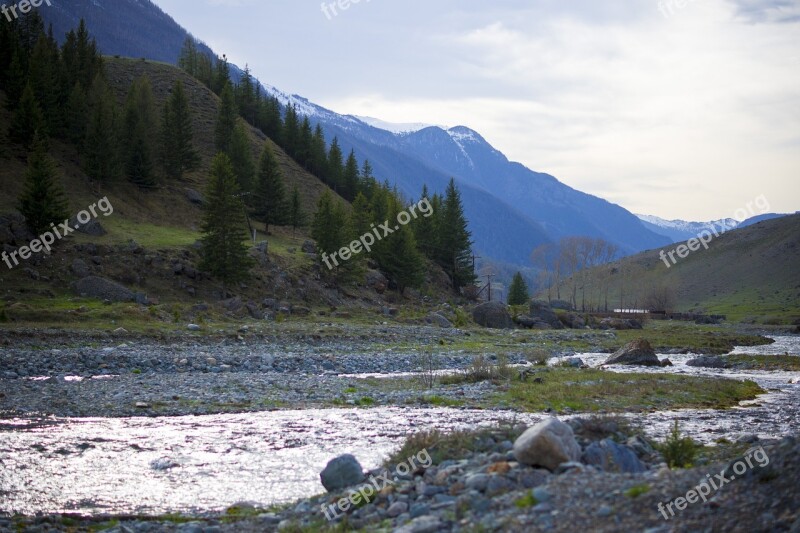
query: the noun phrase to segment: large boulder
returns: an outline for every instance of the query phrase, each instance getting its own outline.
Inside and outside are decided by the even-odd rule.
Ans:
[[[473,312],[473,318],[477,324],[487,328],[500,329],[514,329],[514,323],[508,311],[508,307],[504,304],[500,302],[486,302],[476,307]]]
[[[615,442],[611,439],[607,438],[597,442],[592,442],[585,450],[583,454],[582,461],[586,464],[595,466],[606,472],[623,473],[638,473],[646,471],[646,467],[639,459],[634,451],[626,446]]]
[[[96,276],[88,276],[76,282],[75,287],[77,293],[82,296],[115,302],[132,302],[137,300],[136,294],[120,284],[110,280]]]
[[[376,270],[368,270],[365,275],[365,285],[370,288],[376,291],[377,293],[382,294],[387,290],[388,286],[388,279],[380,272]]]
[[[445,317],[441,314],[437,313],[431,313],[425,318],[426,323],[435,325],[442,328],[452,328],[453,324]]]
[[[320,474],[321,483],[328,492],[332,492],[356,485],[364,481],[365,477],[362,467],[356,458],[350,454],[346,454],[335,458],[328,462],[325,468]]]
[[[661,364],[649,342],[645,339],[637,339],[627,344],[606,360],[604,364],[640,365],[643,366],[660,366]]]
[[[555,418],[550,418],[526,430],[514,443],[513,452],[517,461],[523,464],[533,466],[540,466],[552,471],[556,470],[560,464],[580,460],[581,454],[581,449],[575,438],[572,428],[568,425]]]
[[[530,303],[530,309],[529,316],[534,319],[538,319],[538,321],[546,323],[553,329],[563,329],[563,325],[556,314],[547,302],[536,300],[532,300]]]

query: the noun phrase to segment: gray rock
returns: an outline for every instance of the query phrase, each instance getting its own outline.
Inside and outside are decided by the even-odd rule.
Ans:
[[[100,237],[108,234],[98,220],[94,219],[91,220],[85,224],[78,223],[77,219],[73,217],[70,221],[69,225],[74,228],[79,233],[80,233],[96,237]]]
[[[436,533],[443,530],[443,525],[438,517],[426,515],[414,519],[407,524],[399,528],[395,529],[394,533]]]
[[[498,329],[514,329],[514,323],[508,311],[508,307],[504,304],[500,302],[486,302],[476,307],[473,312],[473,318],[477,324],[487,328]]]
[[[568,425],[555,418],[550,418],[526,430],[514,443],[514,457],[522,464],[533,466],[541,466],[553,471],[562,463],[580,460],[581,450],[575,438],[572,428]]]
[[[661,363],[657,357],[654,350],[650,344],[646,339],[637,339],[627,344],[606,360],[604,364],[640,365],[641,366],[661,366]]]
[[[377,293],[382,294],[387,290],[388,286],[388,279],[380,272],[376,270],[368,270],[365,275],[365,285],[371,288],[377,292]]]
[[[615,442],[608,438],[598,442],[592,442],[585,450],[583,454],[582,461],[586,464],[594,466],[606,472],[623,473],[638,473],[646,471],[645,465],[640,461],[635,452],[626,446]]]
[[[76,292],[81,295],[93,298],[115,302],[132,302],[136,300],[135,294],[124,286],[111,280],[95,276],[88,276],[78,281],[75,285]]]
[[[91,271],[89,267],[85,261],[79,258],[73,260],[71,266],[71,270],[75,276],[81,279],[87,277],[91,275]]]
[[[313,241],[309,240],[307,240],[302,244],[301,249],[304,253],[312,254],[316,254],[317,253],[317,249],[316,245]]]
[[[201,206],[205,204],[205,199],[203,195],[195,189],[187,188],[185,192],[186,199],[194,205]]]
[[[189,331],[200,331],[201,329],[201,327],[199,325],[195,324],[189,324],[188,323],[187,328]]]
[[[633,319],[606,318],[601,320],[599,325],[600,329],[609,330],[607,329],[622,330],[643,329],[643,325],[640,321]]]
[[[722,358],[715,356],[701,356],[690,360],[685,364],[689,365],[687,366],[719,369],[729,368],[731,365]]]
[[[386,512],[387,516],[394,518],[408,511],[408,503],[400,501],[397,501],[390,505]]]
[[[446,318],[442,315],[438,313],[432,313],[425,319],[427,323],[436,325],[442,328],[452,328],[453,326],[451,322]]]
[[[335,458],[328,462],[325,468],[320,475],[321,483],[328,492],[332,492],[338,490],[355,485],[364,481],[365,478],[362,466],[352,454],[346,454]]]
[[[465,480],[465,484],[468,489],[475,490],[482,492],[486,490],[489,480],[490,476],[487,474],[479,474],[472,474],[467,476]]]
[[[540,300],[531,300],[529,308],[530,308],[529,315],[533,318],[548,325],[553,329],[563,329],[563,325],[556,314],[548,303]]]

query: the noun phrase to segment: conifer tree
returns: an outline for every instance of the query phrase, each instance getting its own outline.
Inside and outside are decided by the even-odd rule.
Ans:
[[[298,188],[294,185],[289,204],[289,213],[288,222],[292,227],[293,231],[300,227],[304,227],[307,223],[307,216],[303,209]]]
[[[57,44],[41,33],[31,54],[29,65],[28,78],[37,101],[41,107],[49,132],[56,133],[60,127],[61,110],[58,105],[58,99],[60,91],[59,83],[60,65],[60,58]]]
[[[327,168],[328,170],[326,143],[323,130],[320,124],[317,124],[312,138],[310,160],[311,158],[311,172],[322,179],[327,182]]]
[[[445,197],[441,210],[442,214],[438,221],[438,228],[436,257],[439,264],[450,277],[456,290],[474,283],[476,279],[472,265],[471,258],[472,247],[471,234],[468,229],[460,194],[452,178],[446,190]]]
[[[521,273],[517,272],[514,276],[511,284],[509,288],[508,299],[508,305],[525,305],[530,297],[528,287]]]
[[[47,135],[48,131],[42,109],[37,101],[30,83],[27,83],[23,91],[22,96],[18,105],[12,116],[9,134],[12,141],[23,145],[29,148],[38,132],[43,137]]]
[[[299,149],[300,135],[300,125],[295,106],[292,104],[287,106],[283,126],[282,134],[283,148],[292,158],[297,159]]]
[[[94,181],[107,182],[116,178],[119,173],[119,144],[117,135],[118,129],[118,119],[116,106],[105,79],[98,74],[93,82],[89,98],[90,117],[88,121],[86,138],[84,144],[83,165],[88,176]]]
[[[198,77],[198,71],[199,53],[195,40],[191,36],[187,36],[181,49],[178,61],[178,66],[190,75],[194,77]]]
[[[240,197],[235,175],[227,155],[220,153],[213,160],[209,182],[205,192],[206,202],[204,206],[201,268],[226,284],[234,283],[246,279],[253,262],[249,256],[246,244],[248,237],[246,226],[245,207]]]
[[[235,99],[233,89],[230,83],[226,83],[222,89],[220,96],[221,100],[215,130],[215,145],[218,152],[229,153],[234,131],[237,123],[238,117]]]
[[[326,189],[319,199],[312,225],[312,238],[316,241],[319,252],[323,254],[331,255],[350,243],[353,239],[353,233],[350,219],[341,203],[335,201],[330,191]],[[343,266],[340,261],[339,270]]]
[[[342,151],[339,145],[338,138],[334,137],[329,150],[327,161],[328,173],[327,178],[327,182],[331,188],[338,192],[342,190],[344,169],[343,166],[343,156]]]
[[[25,218],[27,225],[31,232],[38,235],[43,233],[50,228],[51,223],[59,224],[69,217],[67,201],[62,187],[58,180],[54,163],[47,152],[45,139],[37,134],[33,142],[32,150],[28,158],[28,166],[25,177],[24,191],[19,200],[19,210]]]
[[[233,134],[228,153],[240,190],[244,193],[248,193],[252,191],[256,170],[256,166],[254,160],[247,126],[240,121],[235,128]]]
[[[288,207],[286,203],[285,190],[282,176],[272,150],[268,143],[265,144],[259,163],[257,183],[255,188],[254,209],[254,217],[265,224],[265,228],[268,234],[270,225],[282,225],[292,216],[287,216]]]
[[[306,169],[310,169],[311,165],[311,154],[313,142],[313,134],[309,118],[305,116],[300,127],[300,132],[298,140],[298,147],[296,160]]]
[[[432,259],[435,257],[435,253],[437,246],[437,209],[430,197],[426,184],[423,188],[420,200],[428,199],[433,209],[433,214],[428,217],[420,217],[415,220],[413,224],[416,240],[419,246],[420,251],[427,257]]]
[[[380,267],[394,283],[401,293],[408,287],[418,286],[424,280],[424,260],[418,249],[412,229],[408,226],[401,225],[385,240],[386,246],[382,247],[382,256],[379,261]],[[392,196],[389,200],[390,207],[389,212],[389,220],[396,220],[402,206],[396,196]]]
[[[225,86],[231,84],[229,67],[227,58],[223,53],[223,57],[218,57],[214,65],[213,84],[212,90],[217,94],[221,96],[223,89],[224,91]]]
[[[164,169],[168,177],[179,180],[183,178],[185,173],[196,169],[200,162],[200,157],[193,144],[193,129],[191,111],[182,81],[178,80],[173,87],[170,96],[166,102],[162,113],[161,140],[162,149],[161,158]]]
[[[261,100],[259,104],[258,119],[259,126],[266,135],[279,145],[282,145],[281,131],[282,129],[282,121],[280,108],[280,104],[276,97],[272,96]]]
[[[256,116],[256,92],[254,82],[248,65],[246,65],[241,80],[236,89],[236,99],[239,114],[250,124],[255,124]]]
[[[86,136],[87,122],[89,111],[85,91],[79,82],[75,82],[66,104],[65,115],[65,131],[67,139],[77,146],[79,152],[83,152],[83,143]]]
[[[361,236],[372,230],[370,225],[375,222],[375,217],[373,216],[369,201],[364,194],[358,193],[352,204],[352,218],[353,228],[356,234]]]
[[[148,77],[142,77],[134,82],[127,98],[123,122],[123,144],[125,171],[129,180],[140,187],[153,187],[156,183],[154,172],[155,148],[153,138],[153,134],[156,129],[156,118],[151,87]]]
[[[359,170],[357,161],[354,150],[351,150],[344,167],[342,183],[342,188],[341,195],[350,202],[355,198],[359,188]]]

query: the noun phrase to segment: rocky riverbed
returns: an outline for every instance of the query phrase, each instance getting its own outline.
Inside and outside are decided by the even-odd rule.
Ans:
[[[332,494],[270,510],[269,505],[287,503],[321,491],[318,475],[328,458],[352,452],[371,470],[416,431],[433,428],[446,431],[507,423],[529,425],[547,419],[550,414],[471,409],[498,391],[498,384],[488,381],[429,387],[434,374],[461,371],[471,365],[474,354],[483,353],[489,361],[528,366],[534,357],[576,355],[569,346],[582,343],[595,353],[578,354],[588,366],[601,367],[616,333],[570,331],[487,335],[468,331],[412,326],[345,326],[334,324],[263,333],[244,329],[209,335],[154,339],[121,334],[52,334],[6,337],[0,359],[0,457],[5,473],[0,476],[1,513],[77,513],[94,517],[76,522],[86,528],[106,515],[130,515],[118,531],[315,530],[326,524],[319,506],[342,495]],[[668,501],[686,491],[691,478],[715,470],[669,471],[649,446],[628,442],[646,468],[645,472],[622,474],[584,463],[560,472],[531,468],[514,460],[509,434],[489,435],[475,450],[444,459],[426,471],[402,477],[373,502],[347,514],[348,527],[420,532],[447,530],[567,530],[577,526],[611,530],[698,524],[727,524],[740,531],[751,522],[730,520],[722,512],[750,497],[756,519],[769,519],[777,529],[795,527],[797,493],[783,487],[784,475],[768,477],[786,496],[770,508],[763,483],[744,482],[718,495],[717,503],[691,508],[673,522],[666,522],[641,502]],[[696,410],[627,415],[648,439],[662,439],[676,418],[696,441],[712,444],[721,439],[770,446],[788,472],[796,467],[797,442],[789,438],[800,422],[800,384],[790,383],[797,373],[696,368],[686,365],[694,356],[676,348],[669,355],[675,366],[635,370],[756,380],[768,392],[749,407],[725,411]],[[785,336],[769,347],[743,349],[764,354],[800,351],[797,337]],[[26,525],[42,530],[66,528],[57,518],[23,519]],[[584,451],[593,440],[581,435],[580,422],[569,417]],[[162,521],[156,516],[176,512],[185,513],[180,520]],[[647,492],[632,498],[627,492],[646,484]],[[612,437],[623,444],[631,436],[612,430]],[[628,367],[610,367],[611,372],[630,371]],[[14,522],[0,519],[0,530]]]

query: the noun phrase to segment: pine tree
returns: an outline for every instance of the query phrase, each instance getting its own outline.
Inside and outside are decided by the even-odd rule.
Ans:
[[[278,145],[282,145],[281,133],[282,127],[282,121],[279,101],[274,96],[265,98],[259,104],[258,119],[258,124],[261,130]]]
[[[77,146],[79,152],[83,152],[83,143],[86,137],[87,123],[89,110],[84,89],[79,82],[75,83],[67,101],[65,113],[66,139]]]
[[[300,126],[298,116],[294,105],[289,105],[286,109],[282,134],[283,148],[292,158],[297,159],[299,149],[300,137]]]
[[[47,135],[48,131],[42,109],[37,101],[30,83],[28,83],[24,89],[18,106],[13,114],[9,133],[10,139],[14,142],[24,145],[26,148],[31,146],[37,132],[43,137]]]
[[[229,67],[227,58],[224,54],[222,57],[218,57],[214,65],[213,84],[212,90],[217,94],[221,96],[222,92],[226,86],[231,84]]]
[[[313,141],[313,134],[309,118],[306,116],[303,120],[300,130],[296,160],[306,169],[310,169],[311,165],[311,156]]]
[[[235,128],[233,134],[228,153],[240,190],[244,193],[248,193],[252,191],[254,178],[256,173],[256,166],[254,160],[247,126],[240,122]]]
[[[433,209],[433,214],[427,217],[422,216],[417,218],[413,223],[416,240],[422,253],[427,257],[431,259],[435,258],[435,253],[437,246],[437,235],[438,231],[437,224],[437,208],[430,196],[426,184],[423,188],[420,200],[428,199]]]
[[[386,245],[383,249],[382,257],[379,262],[380,267],[394,283],[401,293],[408,287],[418,286],[424,279],[424,260],[418,249],[411,227],[402,225],[385,240]],[[393,196],[390,200],[389,220],[396,220],[402,206],[397,198]]]
[[[363,193],[366,195],[371,191],[376,181],[373,173],[373,169],[369,161],[365,159],[360,173],[359,180],[359,184],[358,191]]]
[[[41,107],[49,131],[54,133],[60,130],[62,111],[58,105],[59,89],[60,58],[57,44],[42,33],[38,39],[30,57],[28,78],[37,101]]]
[[[292,216],[287,216],[288,208],[285,197],[285,190],[282,176],[273,152],[268,143],[265,144],[259,163],[258,176],[254,201],[254,217],[265,224],[265,229],[268,234],[270,225],[282,225]]]
[[[233,89],[229,82],[224,85],[220,96],[221,100],[215,130],[215,145],[218,152],[229,153],[231,143],[238,118],[236,104]]]
[[[463,209],[460,193],[456,187],[454,179],[451,179],[446,191],[445,198],[441,209],[442,214],[438,221],[438,228],[436,258],[438,263],[450,277],[456,290],[468,285],[473,284],[476,280],[471,259],[472,247],[471,234],[467,228],[467,222]]]
[[[156,183],[154,172],[155,147],[153,143],[153,133],[156,128],[156,120],[151,87],[148,77],[144,77],[135,81],[131,88],[126,103],[123,125],[123,144],[125,171],[129,180],[140,187],[153,187]]]
[[[246,227],[245,207],[238,194],[236,179],[228,157],[224,154],[218,154],[213,160],[209,182],[205,191],[206,203],[204,207],[201,268],[226,284],[233,283],[246,279],[253,262],[249,255],[245,242],[248,238]]]
[[[19,210],[25,218],[27,225],[31,232],[38,235],[43,233],[50,228],[51,223],[60,223],[68,218],[68,207],[62,186],[57,179],[55,165],[47,152],[45,139],[37,134],[33,142],[33,147],[28,159],[28,166],[25,178],[25,188],[19,200]]]
[[[313,136],[311,145],[310,164],[311,172],[326,182],[328,169],[326,143],[323,130],[320,124],[317,124]]]
[[[329,150],[327,161],[328,173],[327,178],[327,182],[331,188],[338,192],[342,190],[344,169],[343,164],[343,156],[342,151],[339,145],[338,138],[334,137]]]
[[[316,241],[319,252],[330,256],[352,242],[354,233],[353,232],[350,218],[341,203],[336,201],[330,191],[326,189],[319,199],[312,225],[312,238]],[[332,267],[336,267],[337,271],[352,272],[355,268],[353,259],[349,261],[339,260],[338,268],[333,261],[329,260]]]
[[[304,227],[307,223],[307,216],[303,209],[298,189],[295,185],[293,188],[289,204],[289,213],[288,222],[292,227],[293,231],[300,227]]]
[[[248,65],[246,65],[242,78],[236,89],[236,99],[239,114],[249,123],[255,125],[256,115],[256,92],[252,76]]]
[[[525,305],[530,297],[528,287],[521,273],[517,272],[514,276],[509,289],[508,298],[508,305]]]
[[[187,36],[184,41],[178,60],[178,66],[185,71],[191,76],[198,77],[199,52],[198,51],[196,42],[191,36]]]
[[[116,105],[104,78],[98,75],[93,82],[89,98],[90,115],[88,121],[86,139],[84,143],[84,152],[83,165],[88,176],[94,181],[107,182],[116,178],[119,173],[119,144],[117,135],[118,127],[118,119]]]
[[[192,118],[188,100],[182,83],[179,79],[173,87],[170,96],[166,102],[162,113],[161,140],[162,151],[161,158],[164,169],[168,177],[180,180],[185,173],[196,169],[200,162],[200,157],[193,145],[193,133]]]
[[[363,193],[358,193],[352,204],[352,218],[353,228],[356,234],[360,236],[365,234],[371,230],[371,226],[375,221],[370,205],[369,201]]]
[[[342,188],[341,195],[350,202],[355,198],[359,188],[359,169],[354,150],[351,150],[346,162],[344,169],[342,183]]]

